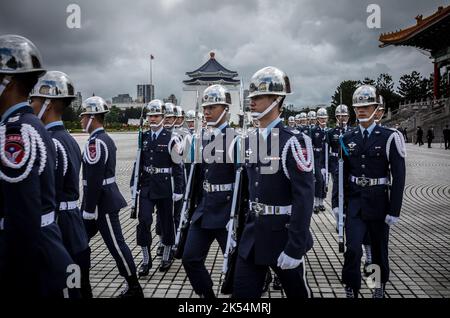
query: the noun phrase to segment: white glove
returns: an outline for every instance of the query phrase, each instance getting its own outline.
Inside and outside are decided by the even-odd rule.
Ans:
[[[339,222],[339,208],[337,207],[336,206],[333,210],[333,212],[336,222]]]
[[[299,259],[296,259],[292,258],[283,252],[282,252],[279,257],[277,261],[277,266],[281,268],[283,270],[292,269],[296,268],[303,262],[303,258]]]
[[[326,178],[326,169],[324,168],[322,168],[321,171],[322,176],[325,181]]]
[[[181,194],[173,193],[173,201],[175,202],[181,200],[183,198],[183,194]]]
[[[82,215],[84,220],[97,220],[98,216],[98,213],[96,208],[96,211],[94,213],[90,213],[86,211],[83,211],[83,215]]]
[[[394,225],[399,222],[399,217],[392,216],[390,215],[386,215],[385,222],[386,224],[390,226]]]

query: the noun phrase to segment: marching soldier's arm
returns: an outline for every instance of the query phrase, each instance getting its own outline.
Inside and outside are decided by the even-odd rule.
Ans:
[[[92,164],[85,162],[84,167],[86,171],[86,178],[87,184],[85,194],[85,202],[84,211],[88,213],[95,213],[99,197],[101,196],[106,165],[105,161],[106,157],[106,151],[103,146],[99,147],[100,154],[95,154],[100,156],[100,159],[96,163]]]
[[[400,214],[403,199],[403,195],[405,184],[406,169],[405,166],[405,159],[399,153],[397,149],[396,143],[393,141],[390,146],[389,158],[392,181],[390,195],[390,211],[387,213],[392,216],[398,217]]]
[[[290,151],[289,152],[287,162],[287,168],[291,179],[292,199],[292,210],[288,230],[288,241],[284,251],[287,255],[293,258],[298,259],[302,258],[306,252],[306,246],[310,233],[310,221],[312,216],[314,192],[313,173],[303,171],[299,168]],[[303,150],[305,146],[303,141],[301,142]],[[312,156],[314,154],[307,154]]]
[[[184,187],[183,163],[178,164],[172,161],[172,175],[174,182],[174,193],[176,194],[180,194],[184,193],[183,189]]]

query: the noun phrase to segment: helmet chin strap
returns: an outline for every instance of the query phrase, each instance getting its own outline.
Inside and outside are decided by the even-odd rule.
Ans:
[[[12,77],[10,76],[5,76],[0,84],[0,96],[2,95],[5,89],[6,89],[10,82]]]
[[[95,116],[94,115],[90,115],[92,116],[90,117],[85,129],[83,129],[85,133],[86,131],[88,134],[89,130],[89,129]]]
[[[175,123],[175,122],[174,120],[172,124],[164,124],[164,128],[169,129],[174,127]]]
[[[149,124],[150,127],[155,128],[159,127],[163,124],[164,118],[163,116],[162,118],[158,124]]]
[[[175,124],[175,128],[179,128],[183,126],[185,122],[184,118],[183,120],[180,124],[176,125]]]
[[[251,115],[253,118],[254,119],[259,120],[269,113],[275,106],[277,106],[282,99],[281,95],[274,100],[274,101],[265,111],[261,113],[257,112],[252,112]]]
[[[207,122],[207,126],[215,126],[222,120],[225,115],[227,111],[227,108],[225,108],[222,113],[219,117],[215,122]]]
[[[42,117],[46,110],[48,106],[51,101],[50,99],[45,99],[45,100],[37,116],[40,119],[42,119]]]
[[[380,106],[378,105],[372,113],[371,116],[370,116],[367,118],[359,119],[358,117],[358,121],[361,123],[369,122],[374,117]]]

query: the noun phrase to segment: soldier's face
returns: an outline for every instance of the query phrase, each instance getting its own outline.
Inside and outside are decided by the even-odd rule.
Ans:
[[[80,119],[81,127],[84,129],[86,129],[90,116],[88,115],[82,115]]]
[[[177,125],[181,125],[183,123],[183,119],[185,118],[182,117],[177,117],[176,120],[175,124]]]
[[[162,115],[150,115],[152,116],[147,116],[147,118],[148,124],[153,125],[158,125],[160,123],[162,119]]]
[[[375,118],[376,116],[376,120],[381,120],[383,118],[384,114],[384,110],[380,110],[380,108],[377,112]]]
[[[324,124],[325,126],[327,122],[327,118],[319,118],[318,120],[319,124],[323,126]]]
[[[349,118],[349,116],[337,115],[339,116],[336,116],[337,119],[339,123],[347,123]]]
[[[251,97],[250,102],[250,108],[251,112],[255,112],[260,113],[264,112],[273,102],[276,98],[275,96],[265,95],[261,95],[257,96]]]
[[[216,122],[222,114],[224,110],[224,106],[222,105],[211,105],[203,107],[204,112],[204,117],[207,123],[208,122]]]
[[[374,105],[370,105],[366,106],[354,107],[358,119],[365,119],[370,117],[375,110],[376,106]]]
[[[30,100],[30,106],[31,106],[33,110],[35,115],[38,115],[44,103],[45,99],[40,97],[32,97]]]
[[[195,121],[188,121],[187,124],[188,128],[193,129],[194,129],[195,125]]]
[[[307,120],[305,119],[301,119],[300,121],[300,125],[305,126],[303,125],[307,125]]]
[[[172,126],[174,123],[176,119],[177,118],[172,116],[170,117],[166,117],[164,120],[164,125],[167,125]]]

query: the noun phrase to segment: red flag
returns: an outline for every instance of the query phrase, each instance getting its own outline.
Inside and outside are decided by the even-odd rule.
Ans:
[[[153,61],[154,57],[153,54],[152,56],[151,54],[150,57]]]

